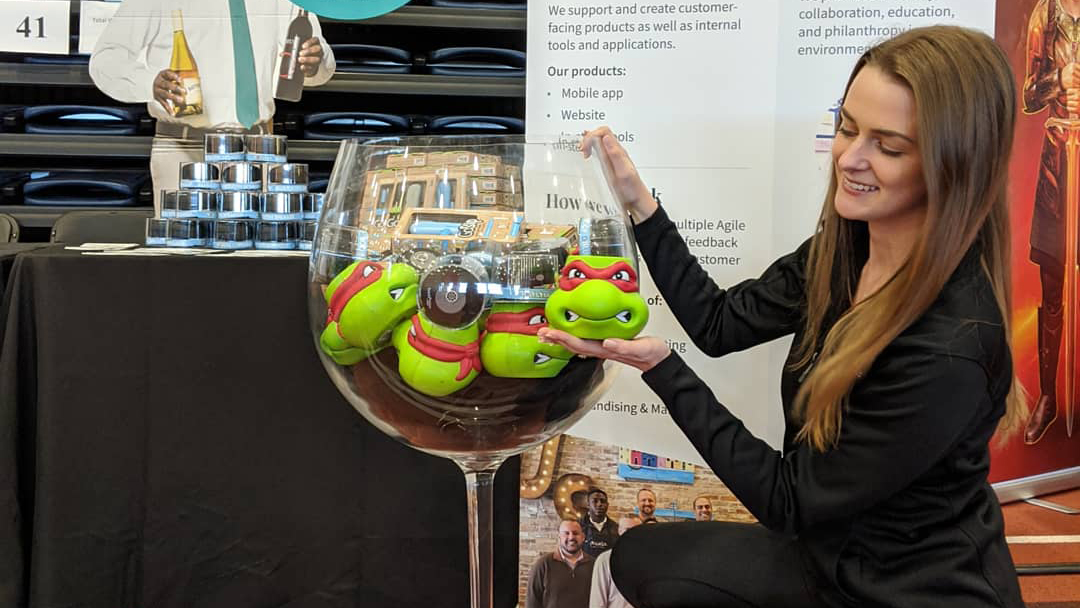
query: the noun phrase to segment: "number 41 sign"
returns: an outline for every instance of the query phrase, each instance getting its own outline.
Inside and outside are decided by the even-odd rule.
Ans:
[[[71,6],[69,0],[0,0],[0,52],[52,54],[69,54],[70,15]]]

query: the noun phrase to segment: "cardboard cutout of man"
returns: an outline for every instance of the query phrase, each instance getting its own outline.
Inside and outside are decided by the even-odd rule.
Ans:
[[[274,95],[278,80],[279,63],[291,21],[299,15],[299,9],[286,0],[174,0],[167,3],[157,0],[124,0],[97,42],[90,58],[90,75],[97,87],[114,99],[128,103],[147,102],[149,113],[157,119],[157,130],[151,154],[151,169],[155,191],[155,209],[160,210],[160,190],[177,188],[179,163],[202,160],[203,136],[208,132],[271,133],[275,108]],[[176,37],[174,11],[180,11],[183,35],[195,61],[200,82],[202,104],[201,113],[174,116],[169,105],[184,102],[184,86],[177,73],[169,69]],[[308,12],[312,36],[302,42],[297,64],[305,76],[304,86],[320,86],[332,77],[336,63],[322,35],[318,19]]]

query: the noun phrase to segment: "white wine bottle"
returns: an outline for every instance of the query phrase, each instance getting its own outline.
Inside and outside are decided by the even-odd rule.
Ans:
[[[170,70],[179,74],[183,86],[185,90],[183,103],[170,102],[171,113],[175,116],[197,115],[203,113],[203,105],[200,80],[197,65],[189,47],[183,28],[183,19],[181,10],[173,10],[173,46],[170,64]]]

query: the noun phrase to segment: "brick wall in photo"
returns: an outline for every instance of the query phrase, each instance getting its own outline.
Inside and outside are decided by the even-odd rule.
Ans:
[[[566,435],[563,439],[555,466],[551,488],[539,499],[521,499],[520,504],[519,594],[523,606],[525,588],[530,567],[541,554],[555,549],[557,532],[560,521],[553,503],[552,492],[556,482],[562,475],[574,473],[586,475],[609,495],[609,517],[616,520],[632,513],[636,505],[636,494],[641,487],[650,487],[657,496],[657,509],[672,508],[681,511],[691,511],[694,498],[700,495],[709,496],[713,506],[714,519],[723,521],[754,522],[754,518],[720,481],[705,467],[696,467],[694,485],[627,481],[618,477],[619,446],[605,444]],[[523,479],[535,476],[542,448],[538,447],[522,455],[521,471]]]

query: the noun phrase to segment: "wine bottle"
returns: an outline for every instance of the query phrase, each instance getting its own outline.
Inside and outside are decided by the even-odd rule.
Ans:
[[[178,74],[185,90],[183,103],[169,102],[171,112],[173,116],[197,115],[203,113],[203,104],[201,90],[201,82],[196,62],[189,47],[184,33],[182,12],[178,10],[172,11],[174,29],[172,54],[170,64],[170,70]]]
[[[281,57],[278,81],[275,94],[275,98],[291,101],[297,101],[301,98],[305,76],[299,62],[299,55],[302,44],[312,37],[312,27],[308,17],[308,11],[301,9],[292,21],[289,26]]]

